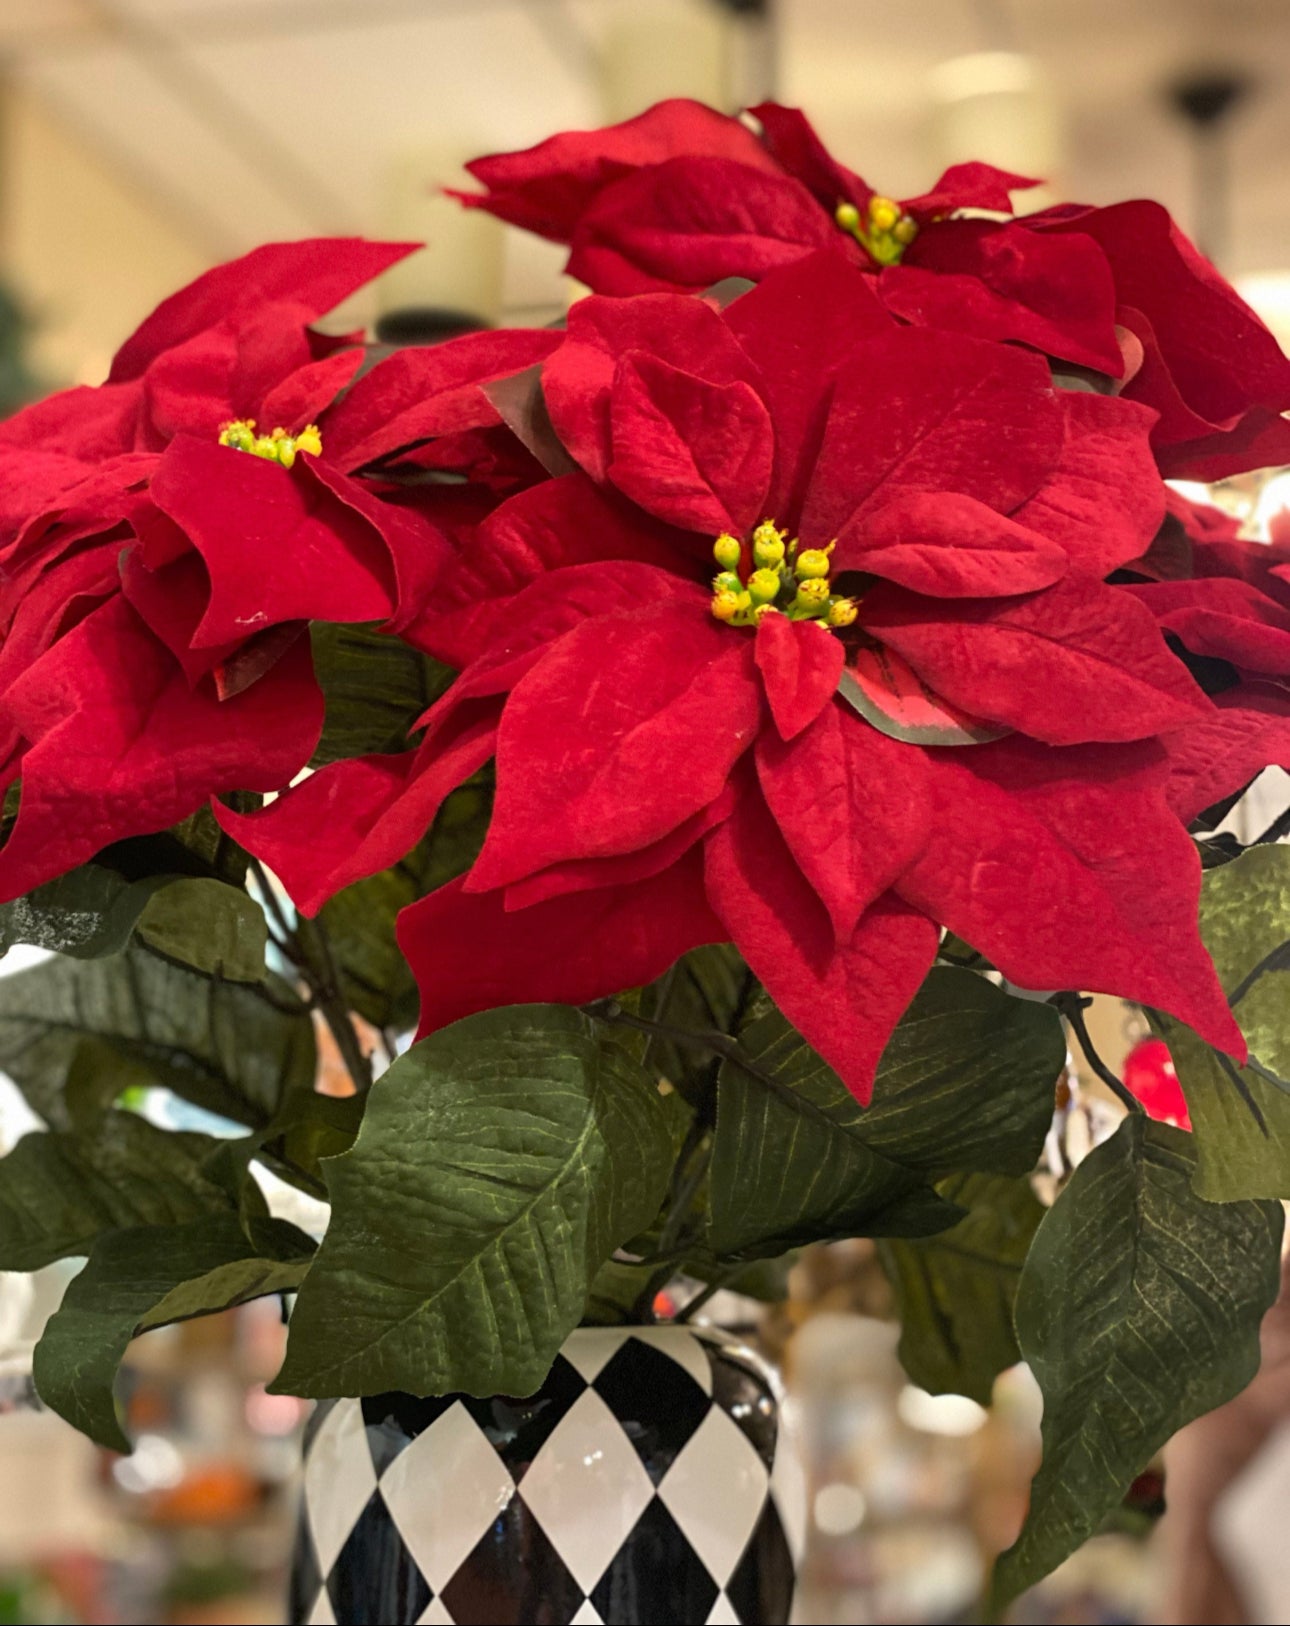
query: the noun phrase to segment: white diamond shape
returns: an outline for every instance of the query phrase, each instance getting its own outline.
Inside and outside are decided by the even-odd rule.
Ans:
[[[329,1595],[324,1586],[308,1618],[307,1626],[336,1626],[335,1617]]]
[[[604,1626],[603,1620],[590,1599],[586,1599],[578,1611],[572,1618],[569,1626]]]
[[[727,1414],[714,1405],[658,1486],[660,1497],[718,1584],[724,1586],[741,1558],[768,1495],[769,1475],[755,1449]]]
[[[587,1382],[591,1383],[632,1334],[633,1329],[588,1328],[575,1330],[562,1346],[561,1353]]]
[[[653,1497],[653,1486],[635,1450],[607,1405],[594,1390],[588,1390],[575,1402],[543,1446],[522,1479],[521,1494],[584,1593],[589,1594]]]
[[[741,1626],[740,1618],[723,1590],[718,1595],[706,1619],[706,1626]]]
[[[322,1424],[310,1448],[304,1471],[304,1490],[309,1523],[321,1575],[325,1580],[377,1485],[360,1402],[352,1399],[339,1400]]]
[[[381,1479],[381,1494],[408,1550],[435,1593],[442,1591],[483,1535],[508,1505],[515,1492],[514,1482],[501,1459],[464,1406],[457,1401],[396,1457]]]
[[[440,1598],[436,1597],[427,1607],[419,1619],[418,1626],[454,1626],[453,1619]]]
[[[654,1327],[639,1327],[631,1329],[631,1335],[639,1341],[650,1345],[676,1362],[693,1378],[705,1394],[711,1396],[713,1387],[711,1365],[699,1339],[686,1329],[675,1325],[663,1325]]]

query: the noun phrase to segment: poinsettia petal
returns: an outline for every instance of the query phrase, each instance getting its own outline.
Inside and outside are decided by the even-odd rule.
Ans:
[[[622,297],[664,287],[699,292],[731,276],[759,278],[822,247],[856,262],[862,256],[857,244],[839,230],[801,182],[781,174],[754,170],[744,163],[716,157],[677,159],[640,170],[603,192],[580,219],[573,237],[568,272],[599,292]]]
[[[577,223],[599,192],[639,168],[689,154],[712,154],[735,159],[741,164],[773,173],[777,167],[751,132],[740,121],[692,99],[675,98],[662,101],[629,120],[599,130],[561,133],[525,150],[480,157],[464,166],[488,191],[485,195],[451,192],[468,206],[481,207],[511,223],[557,241],[568,242]]]
[[[1069,560],[1064,548],[1036,531],[1019,524],[964,493],[906,492],[875,506],[859,521],[853,521],[841,529],[833,562],[836,571],[853,569],[884,577],[920,593],[936,597],[981,597],[1021,594],[1052,585],[1068,572]]]
[[[641,352],[670,360],[711,384],[760,383],[759,375],[716,309],[705,301],[661,293],[632,299],[586,298],[570,309],[565,343],[550,356],[541,371],[543,396],[554,428],[563,446],[595,480],[605,481],[614,453],[610,398],[619,361],[627,353]]]
[[[651,603],[677,598],[694,603],[694,585],[668,572],[630,560],[570,565],[544,574],[514,594],[476,600],[457,611],[430,615],[405,635],[419,647],[459,670],[482,658],[508,660],[520,653],[540,654],[543,647],[589,618],[636,610]]]
[[[308,476],[323,486],[343,505],[362,520],[379,536],[387,551],[396,589],[396,600],[386,631],[401,631],[421,616],[443,571],[452,561],[453,551],[447,537],[425,514],[394,502],[382,501],[368,484],[345,474],[325,460],[307,457],[302,460]]]
[[[813,545],[823,545],[854,517],[858,523],[872,506],[908,492],[961,491],[1000,512],[1010,512],[1040,487],[1059,455],[1064,435],[1062,415],[1042,360],[1016,348],[908,327],[855,347],[847,375],[837,384],[815,471],[800,521],[802,535]],[[899,388],[881,388],[883,379],[899,380]]]
[[[190,684],[195,684],[238,647],[240,639],[221,645],[192,648],[192,639],[210,603],[210,578],[200,555],[190,548],[179,557],[163,563],[156,569],[149,568],[137,547],[122,552],[120,567],[120,585],[125,598],[180,664]]]
[[[301,913],[312,915],[336,892],[397,862],[427,833],[446,797],[494,754],[498,705],[477,704],[458,709],[436,736],[431,750],[349,759],[323,767],[255,814],[242,815],[217,804],[213,809],[222,827],[276,873]]]
[[[838,686],[839,698],[872,726],[894,740],[924,746],[951,747],[970,746],[1000,737],[1009,730],[949,704],[894,650],[866,639],[850,648]]]
[[[1290,675],[1290,610],[1284,609],[1250,582],[1218,577],[1204,579],[1131,585],[1123,589],[1146,606],[1166,631],[1175,635],[1192,654],[1225,660],[1241,668],[1271,676]]]
[[[163,302],[121,347],[113,361],[109,382],[116,383],[141,376],[152,361],[205,329],[219,325],[233,311],[285,300],[298,306],[304,322],[330,311],[351,293],[421,246],[415,243],[378,243],[356,238],[323,238],[265,245],[209,271]]]
[[[484,519],[441,582],[439,601],[447,605],[470,604],[480,600],[505,598],[556,569],[609,560],[636,561],[692,575],[693,539],[644,516],[640,511],[579,473],[545,481],[509,498]],[[711,560],[710,546],[703,549],[705,567]]]
[[[1002,212],[1012,212],[1010,193],[1015,190],[1026,190],[1044,184],[1038,180],[1002,170],[985,162],[971,161],[950,165],[928,193],[904,201],[903,208],[917,218],[946,214],[958,209],[974,208]]]
[[[211,576],[211,600],[193,642],[205,646],[224,644],[284,620],[313,619],[346,622],[386,619],[396,603],[394,573],[387,550],[368,522],[343,505],[301,459],[293,469],[226,447],[185,436],[173,442],[159,462],[149,490],[154,503],[180,526],[204,560]]]
[[[366,351],[359,346],[337,352],[293,370],[273,386],[259,404],[258,415],[261,426],[269,430],[279,426],[294,434],[319,417],[351,382],[366,358]]]
[[[809,188],[818,203],[831,216],[839,203],[846,201],[864,207],[873,191],[860,177],[833,158],[801,110],[768,101],[752,106],[748,110],[761,126],[763,146],[784,171]]]
[[[496,795],[488,838],[467,883],[472,891],[504,886],[564,860],[619,855],[654,843],[718,796],[738,758],[753,742],[760,719],[760,692],[754,676],[751,643],[710,620],[700,589],[691,598],[587,622],[561,640],[515,688],[499,728]]]
[[[1215,709],[1208,718],[1166,736],[1163,742],[1169,757],[1168,804],[1182,821],[1189,822],[1206,809],[1248,785],[1266,766],[1290,766],[1290,690],[1265,682],[1246,682],[1213,698]]]
[[[611,398],[612,458],[606,476],[623,494],[666,523],[714,536],[726,531],[743,534],[764,514],[774,458],[774,434],[769,414],[756,392],[745,382],[713,384],[643,352],[624,358],[616,371]]]
[[[705,840],[705,876],[709,901],[738,948],[784,1015],[837,1072],[863,1105],[869,1102],[878,1061],[894,1027],[934,961],[940,933],[932,920],[895,897],[885,897],[868,910],[845,945],[835,947],[828,914],[797,866],[759,792],[743,796],[734,814]]]
[[[725,940],[725,931],[705,902],[699,849],[693,848],[674,865],[644,881],[574,893],[507,914],[501,892],[469,893],[455,880],[402,911],[396,927],[399,943],[422,992],[419,1037],[480,1010],[518,1002],[555,1002],[575,1005],[653,981],[683,954],[700,945]]]
[[[1091,239],[1076,235],[1056,237],[1031,230],[1024,221],[1002,223],[972,219],[942,221],[921,231],[898,265],[884,270],[878,280],[878,295],[889,311],[913,324],[990,339],[1025,343],[1042,352],[1118,377],[1124,368],[1115,333],[1116,309],[1115,284],[1103,253]]]
[[[1155,746],[1089,747],[1052,751],[1015,737],[965,753],[929,755],[931,834],[921,858],[897,882],[898,893],[983,952],[1010,980],[1031,989],[1074,989],[1111,993],[1167,1010],[1220,1048],[1244,1057],[1243,1042],[1196,929],[1201,867],[1190,838],[1164,801],[1163,754]]]
[[[110,599],[63,638],[6,692],[3,709],[31,744],[22,761],[22,790],[18,821],[0,856],[0,899],[9,900],[84,861],[115,840],[163,830],[196,812],[214,791],[278,789],[304,765],[317,742],[323,721],[323,697],[314,680],[307,641],[301,640],[263,681],[232,700],[218,702],[209,683],[191,689],[179,666],[123,599]]]
[[[412,346],[397,350],[359,379],[327,416],[324,437],[327,459],[350,471],[426,438],[497,422],[496,413],[478,387],[490,380],[516,373],[545,358],[562,343],[563,335],[554,330],[506,329],[469,334],[434,346]]]
[[[1235,428],[1229,431],[1210,434],[1172,446],[1161,446],[1157,452],[1160,469],[1163,477],[1211,482],[1246,472],[1290,463],[1290,419],[1271,409],[1255,408],[1246,414]]]
[[[835,379],[851,368],[853,353],[864,340],[893,332],[895,327],[874,293],[875,279],[830,249],[810,254],[790,266],[773,272],[728,307],[723,315],[726,327],[757,366],[760,380],[758,388],[769,409],[775,431],[775,471],[767,513],[785,519],[800,512],[819,451],[821,421]]]
[[[759,738],[755,757],[763,796],[801,870],[827,908],[839,947],[849,941],[861,915],[919,854],[926,841],[928,821],[924,753],[919,747],[899,743],[876,731],[835,701],[804,733],[787,743],[766,730]]]
[[[782,614],[765,615],[757,627],[754,649],[774,722],[783,740],[791,740],[816,719],[836,693],[846,652],[840,640],[815,622],[792,622]]]
[[[1150,358],[1125,392],[1133,399],[1158,407],[1157,390],[1162,369],[1187,406],[1214,425],[1232,426],[1254,405],[1280,411],[1290,406],[1290,362],[1264,323],[1176,227],[1165,208],[1148,200],[1133,200],[1041,224],[1055,231],[1085,233],[1099,244],[1113,272],[1119,304],[1145,313],[1150,321],[1164,367],[1153,368]],[[1162,421],[1157,444],[1170,444],[1176,437]]]
[[[1144,552],[1162,521],[1165,489],[1156,477],[1150,438],[1153,422],[1150,412],[1136,403],[1087,392],[1063,391],[1059,397],[1065,419],[1065,439],[1053,466],[1036,492],[1010,514],[1013,520],[1059,544],[1069,556],[1072,572],[1102,578]]]
[[[709,831],[729,817],[736,800],[733,784],[727,784],[712,803],[687,819],[661,840],[631,853],[608,858],[572,860],[552,866],[505,889],[505,909],[509,913],[571,893],[643,880],[665,871]]]
[[[880,586],[865,598],[864,626],[911,663],[931,687],[950,701],[1054,745],[1142,739],[1207,715],[1209,702],[1182,665],[1169,651],[1147,611],[1124,590],[1070,577],[1045,592],[1017,600],[927,600]]]

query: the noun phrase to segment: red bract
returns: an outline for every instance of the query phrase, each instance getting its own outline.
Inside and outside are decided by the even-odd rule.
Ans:
[[[384,464],[436,436],[446,448],[500,423],[477,383],[543,356],[554,341],[548,334],[483,334],[437,350],[395,355],[356,382],[362,345],[319,337],[307,324],[410,249],[348,240],[275,245],[214,270],[161,306],[122,348],[104,387],[66,391],[1,426],[0,731],[5,786],[22,781],[19,821],[0,857],[0,897],[13,898],[123,837],[163,829],[197,810],[214,792],[279,789],[309,760],[322,724],[322,703],[303,634],[307,620],[377,621],[396,631],[414,620],[448,550],[437,526],[378,478]]]
[[[257,817],[220,814],[229,829],[272,864],[304,907],[407,850],[453,785],[494,754],[497,788],[488,839],[468,876],[405,912],[400,936],[424,990],[424,1030],[506,997],[583,1000],[653,976],[688,946],[730,936],[789,1018],[864,1099],[888,1034],[929,967],[946,924],[1026,986],[1102,988],[1173,1010],[1224,1047],[1242,1043],[1195,931],[1199,862],[1164,798],[1166,759],[1153,738],[1210,710],[1142,606],[1101,577],[1142,552],[1158,524],[1161,500],[1146,444],[1150,416],[1131,403],[1054,390],[1042,361],[1013,348],[902,328],[880,307],[862,273],[825,254],[778,273],[724,311],[679,295],[583,302],[518,423],[550,460],[580,468],[506,502],[478,532],[419,629],[431,648],[465,670],[430,715],[418,753],[327,768]],[[346,826],[320,850],[302,839],[326,808],[345,809]],[[769,573],[772,608],[755,611],[753,567]],[[705,585],[717,557],[745,591]]]
[[[1160,577],[1124,588],[1154,613],[1163,630],[1196,661],[1212,692],[1214,709],[1209,716],[1167,736],[1171,763],[1170,802],[1185,820],[1244,788],[1265,766],[1290,766],[1290,545],[1240,540],[1235,522],[1216,510],[1169,493],[1170,517],[1160,545],[1131,567],[1135,574]]]
[[[568,270],[599,293],[626,294],[665,288],[702,289],[730,275],[757,278],[822,248],[874,274],[880,299],[902,321],[1023,344],[1124,380],[1123,392],[1160,413],[1152,439],[1166,474],[1208,478],[1290,459],[1290,365],[1263,324],[1154,203],[1134,200],[1105,209],[1066,207],[1015,219],[962,218],[963,209],[1011,215],[1009,192],[1035,183],[979,164],[956,165],[925,195],[894,204],[831,156],[800,112],[768,103],[751,110],[759,131],[693,102],[671,100],[607,130],[560,136],[529,150],[479,159],[468,167],[488,191],[459,197],[572,247]]]

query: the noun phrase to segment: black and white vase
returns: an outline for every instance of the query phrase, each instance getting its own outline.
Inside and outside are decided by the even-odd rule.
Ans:
[[[452,1397],[421,1400],[399,1394],[321,1404],[308,1429],[300,1535],[292,1581],[292,1623],[399,1626],[416,1622],[499,1623],[783,1623],[788,1621],[805,1526],[805,1484],[792,1443],[786,1438],[777,1386],[756,1355],[713,1329],[665,1326],[578,1330],[568,1339],[544,1386],[528,1399]]]

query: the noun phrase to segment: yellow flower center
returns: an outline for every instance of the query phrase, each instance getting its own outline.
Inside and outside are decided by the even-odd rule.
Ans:
[[[753,569],[748,573],[745,547],[738,538],[725,532],[714,542],[713,555],[721,570],[714,578],[711,612],[717,620],[736,626],[757,625],[767,614],[782,613],[792,620],[813,620],[834,629],[851,625],[859,614],[855,600],[833,594],[829,580],[830,558],[835,542],[822,549],[804,549],[771,521],[764,521],[753,531],[750,550]]]
[[[276,427],[267,435],[257,434],[255,419],[233,420],[223,425],[219,435],[219,444],[277,463],[288,469],[292,467],[298,453],[306,452],[314,456],[320,455],[322,450],[321,434],[317,425],[309,424],[296,435],[290,436],[282,427]]]
[[[875,195],[869,199],[864,216],[854,204],[847,202],[840,203],[835,210],[834,218],[839,227],[853,237],[879,267],[898,264],[905,250],[917,237],[919,228],[916,220],[903,212],[899,204],[891,199]]]

